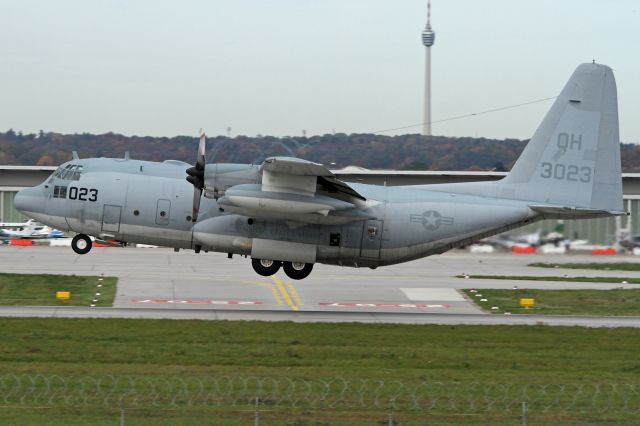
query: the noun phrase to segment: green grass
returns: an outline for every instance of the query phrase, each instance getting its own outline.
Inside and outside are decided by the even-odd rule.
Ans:
[[[621,316],[640,316],[640,289],[585,290],[547,290],[525,289],[512,290],[482,289],[476,294],[464,289],[465,293],[481,307],[489,312],[498,313],[510,312],[514,314],[578,315]],[[519,306],[520,298],[535,298],[535,307],[526,309]],[[479,292],[488,302],[480,302],[476,296]],[[490,310],[494,306],[498,306],[500,310]]]
[[[518,380],[526,375],[531,382],[609,379],[637,379],[640,368],[640,330],[548,327],[482,326],[437,326],[378,324],[309,324],[257,322],[102,319],[57,319],[5,318],[0,323],[0,373],[13,372],[59,374],[118,374],[151,376],[216,374],[326,378],[345,377],[415,381],[426,380]],[[591,365],[587,370],[579,364],[580,359]]]
[[[55,275],[46,275],[16,274],[0,273],[0,305],[43,306],[90,306],[97,290],[99,281],[97,276]],[[96,306],[112,306],[116,291],[117,278],[107,277],[102,280],[102,285]],[[56,291],[71,291],[71,298],[67,300],[56,299]]]
[[[603,263],[559,263],[539,262],[538,262],[527,265],[532,267],[553,268],[578,269],[601,270],[611,270],[634,271],[640,271],[640,262],[625,262]]]
[[[514,276],[492,275],[471,275],[467,278],[476,279],[514,280],[539,281],[568,282],[611,283],[623,283],[623,281],[629,284],[640,284],[640,278],[616,277],[569,277],[547,276]],[[458,278],[466,278],[465,276],[459,275]]]
[[[171,377],[186,381],[212,377],[250,377],[317,381],[341,378],[353,381],[382,381],[392,386],[397,380],[408,386],[441,381],[452,385],[501,384],[508,386],[563,384],[588,387],[595,383],[637,383],[640,372],[640,329],[596,329],[573,327],[518,326],[470,326],[367,324],[311,324],[280,322],[182,321],[169,320],[4,318],[0,323],[0,376],[8,373],[68,377],[104,377],[108,375],[154,379]],[[505,396],[497,389],[486,394],[480,389],[451,397],[447,386],[438,401],[438,408],[423,412],[404,410],[394,412],[399,424],[476,425],[520,425],[518,404],[508,410],[497,406],[490,411],[467,412],[466,396],[471,396],[481,407],[487,397],[501,402]],[[117,424],[119,412],[115,406],[104,406],[100,396],[95,407],[80,401],[78,406],[56,408],[43,397],[38,409],[25,409],[20,394],[11,394],[12,405],[0,402],[0,418],[7,424]],[[387,424],[389,411],[384,404],[368,410],[360,409],[355,399],[352,407],[321,408],[307,407],[303,399],[295,410],[262,405],[261,425],[358,425]],[[156,425],[211,424],[231,425],[252,424],[253,412],[245,402],[231,406],[180,406],[175,409],[144,407],[127,411],[128,424]],[[531,424],[597,424],[606,418],[607,424],[629,424],[635,417],[611,409],[605,412],[585,411],[562,412],[531,408]],[[335,386],[340,398],[352,398],[351,391],[344,392]],[[323,388],[314,388],[308,392],[314,399]],[[448,408],[452,397],[461,405],[454,409]],[[582,401],[591,407],[592,393]],[[551,386],[545,395],[551,395],[558,388]],[[31,401],[38,392],[27,394],[27,400]]]
[[[20,408],[16,407],[7,408],[0,406],[0,419],[5,425],[84,426],[112,426],[120,424],[121,412],[116,409],[62,409],[55,407]],[[186,425],[203,426],[246,426],[255,424],[255,412],[251,410],[212,410],[196,411],[192,410],[134,409],[125,409],[124,415],[125,425],[182,426]],[[364,412],[352,411],[348,413],[328,410],[276,410],[264,409],[259,412],[260,426],[385,426],[389,424],[389,412],[375,410]],[[400,413],[392,413],[393,425],[400,426],[482,426],[493,425],[516,426],[523,424],[519,413],[515,407],[511,412],[496,413],[491,411],[474,414]],[[605,412],[592,414],[574,413],[567,415],[555,415],[547,413],[528,413],[528,424],[548,424],[586,426],[597,425],[628,426],[637,421],[637,415],[616,416]]]

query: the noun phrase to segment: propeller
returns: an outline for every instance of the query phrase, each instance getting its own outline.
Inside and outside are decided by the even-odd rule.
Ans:
[[[198,216],[201,198],[204,186],[205,156],[206,135],[201,128],[196,162],[195,166],[189,168],[186,172],[188,175],[186,179],[189,182],[194,186],[194,194],[193,205],[192,222],[195,223]]]

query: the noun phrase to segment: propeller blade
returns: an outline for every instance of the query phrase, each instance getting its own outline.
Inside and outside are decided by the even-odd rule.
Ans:
[[[201,129],[200,134],[200,138],[199,142],[197,158],[196,163],[196,167],[199,169],[204,170],[206,158],[205,160],[205,157],[206,135],[203,129]]]
[[[202,189],[195,187],[194,186],[193,212],[192,210],[192,223],[196,223],[197,221],[201,199],[202,193]]]
[[[193,224],[197,221],[201,199],[204,186],[204,176],[206,157],[205,158],[206,136],[203,130],[201,129],[196,161],[196,165],[186,170],[187,176],[186,180],[190,182],[194,187],[194,193],[192,217]]]

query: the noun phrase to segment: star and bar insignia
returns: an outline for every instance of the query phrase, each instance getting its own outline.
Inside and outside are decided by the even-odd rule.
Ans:
[[[446,217],[441,215],[438,211],[433,210],[429,210],[421,214],[414,214],[410,215],[410,221],[416,223],[421,223],[425,230],[432,231],[437,230],[440,226],[445,225],[452,225],[454,221],[453,217]]]

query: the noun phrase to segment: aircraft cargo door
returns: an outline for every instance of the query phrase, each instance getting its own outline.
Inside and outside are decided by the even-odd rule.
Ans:
[[[104,204],[103,212],[102,231],[110,233],[119,233],[121,214],[121,206]]]
[[[376,259],[380,259],[380,251],[382,239],[383,221],[377,220],[369,220],[364,222],[363,228],[361,248],[360,256],[364,258]]]
[[[164,199],[159,199],[157,203],[156,220],[156,224],[161,225],[168,225],[170,220],[170,212],[171,204],[170,200]]]

